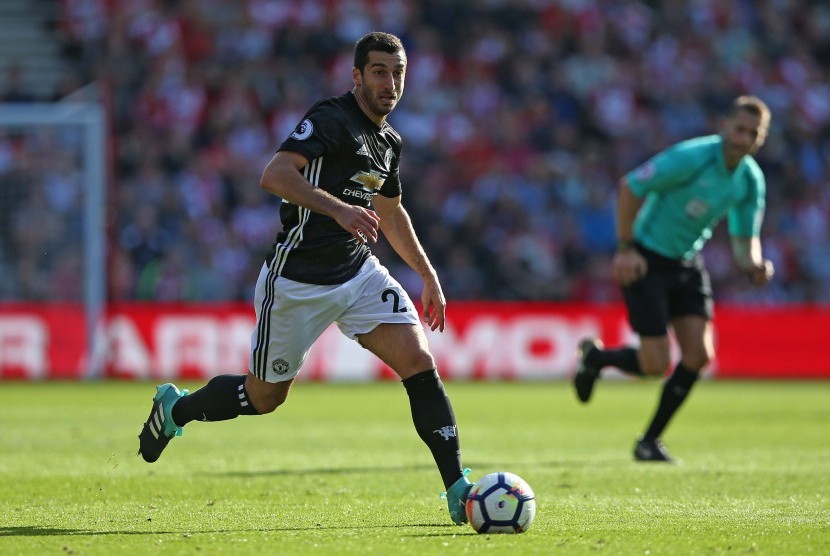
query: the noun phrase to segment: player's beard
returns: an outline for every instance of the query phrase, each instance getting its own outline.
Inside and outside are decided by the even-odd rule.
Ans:
[[[385,116],[392,112],[396,106],[399,96],[396,96],[388,100],[381,97],[385,95],[380,94],[373,98],[372,109],[379,115]]]

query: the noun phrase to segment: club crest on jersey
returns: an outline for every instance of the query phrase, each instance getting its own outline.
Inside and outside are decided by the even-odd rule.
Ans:
[[[361,185],[363,190],[374,195],[381,188],[385,181],[385,180],[377,171],[373,170],[370,172],[360,171],[354,174],[350,179],[352,181]]]
[[[304,119],[301,123],[299,123],[295,129],[291,134],[290,137],[297,140],[304,140],[311,136],[313,132],[313,126],[312,122],[308,119]]]
[[[384,154],[384,162],[386,167],[388,168],[391,166],[391,162],[394,154],[391,148],[388,148]]]
[[[709,213],[710,207],[704,200],[697,198],[693,198],[687,202],[684,208],[687,215],[688,216],[695,219],[704,217]]]

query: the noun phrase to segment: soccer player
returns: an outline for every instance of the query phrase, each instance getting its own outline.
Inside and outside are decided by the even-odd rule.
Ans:
[[[259,186],[282,199],[280,214],[283,227],[265,260],[255,288],[256,327],[252,334],[248,375],[218,375],[190,395],[170,383],[157,387],[150,415],[141,432],[139,452],[148,463],[156,461],[169,442],[191,420],[220,421],[243,415],[271,414],[284,401],[314,342],[329,325],[336,322],[341,331],[387,363],[400,377],[408,395],[415,430],[431,451],[446,488],[450,517],[457,525],[467,521],[463,505],[471,485],[461,464],[456,420],[421,324],[408,294],[371,252],[367,244],[376,241],[380,229],[396,252],[423,280],[422,302],[424,319],[431,330],[444,330],[446,301],[436,273],[418,239],[402,202],[399,169],[401,137],[386,121],[403,94],[408,59],[399,37],[374,31],[355,43],[352,91],[313,104],[264,169]]]
[[[589,338],[579,343],[577,368],[573,380],[578,400],[587,404],[603,368],[611,365],[632,376],[664,376],[671,362],[668,329],[672,329],[682,354],[680,360],[666,380],[653,419],[635,445],[634,458],[639,461],[673,462],[660,437],[670,420],[688,396],[701,371],[714,356],[712,323],[713,301],[710,280],[700,252],[718,222],[726,215],[734,259],[753,285],[764,285],[772,278],[774,270],[771,262],[763,258],[759,235],[765,207],[765,181],[762,171],[752,156],[765,142],[771,115],[766,103],[754,96],[740,96],[735,100],[721,124],[720,134],[695,138],[672,145],[623,177],[619,183],[616,213],[616,226],[619,244],[612,265],[613,278],[621,285],[631,327],[640,336],[639,348],[625,346],[606,350],[599,339]]]

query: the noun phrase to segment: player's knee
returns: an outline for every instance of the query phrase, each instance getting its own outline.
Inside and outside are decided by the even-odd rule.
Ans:
[[[661,377],[667,372],[668,368],[668,364],[664,365],[658,365],[650,364],[652,365],[641,366],[644,375],[652,377]]]
[[[667,355],[652,355],[648,357],[641,357],[639,362],[643,374],[647,376],[660,377],[664,375],[668,370],[670,363],[670,357]]]
[[[685,367],[691,370],[700,370],[707,366],[711,361],[713,357],[713,354],[705,351],[693,354],[684,354],[682,362]]]
[[[419,350],[412,353],[411,356],[406,358],[399,363],[399,368],[394,369],[401,377],[405,378],[426,370],[433,369],[437,366],[433,357],[428,351],[423,350]]]
[[[270,383],[259,379],[249,374],[245,383],[245,390],[250,402],[259,414],[266,414],[274,411],[286,401],[289,392],[291,381],[275,383]]]
[[[415,358],[414,363],[414,367],[422,369],[422,370],[433,369],[437,366],[434,359],[430,352],[423,350],[421,350]]]

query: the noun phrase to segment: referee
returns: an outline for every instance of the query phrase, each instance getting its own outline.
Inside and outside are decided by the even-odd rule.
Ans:
[[[663,376],[671,366],[669,328],[673,332],[682,355],[664,384],[655,414],[634,448],[634,458],[639,461],[673,462],[660,437],[673,416],[686,399],[700,373],[714,356],[712,323],[713,303],[711,284],[700,252],[718,222],[726,216],[734,259],[753,285],[764,285],[773,277],[773,263],[763,258],[760,235],[765,205],[765,178],[753,155],[765,142],[771,117],[767,104],[753,95],[737,97],[721,125],[720,134],[691,139],[671,146],[623,177],[619,184],[616,214],[619,246],[613,260],[613,277],[622,287],[630,325],[640,338],[640,345],[605,349],[599,339],[588,338],[579,343],[577,368],[573,380],[578,400],[587,404],[603,368],[610,366],[634,376]]]

